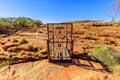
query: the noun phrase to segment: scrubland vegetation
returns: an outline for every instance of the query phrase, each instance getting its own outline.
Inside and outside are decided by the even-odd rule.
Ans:
[[[109,47],[105,46],[98,46],[96,47],[95,47],[93,51],[92,58],[93,60],[97,60],[101,62],[105,65],[111,68],[111,71],[119,75],[120,75],[120,52],[118,51],[116,51]]]
[[[102,63],[109,68],[110,67],[111,72],[115,73],[119,75],[120,75],[120,52],[115,50],[110,47],[106,46],[96,46],[101,44],[108,45],[113,45],[113,47],[119,47],[120,44],[119,44],[115,38],[119,39],[119,35],[116,30],[118,30],[120,23],[118,22],[112,23],[114,22],[108,22],[92,21],[90,20],[86,21],[82,20],[84,21],[78,21],[72,22],[74,26],[74,29],[73,38],[77,44],[75,42],[75,48],[77,46],[76,50],[78,47],[79,52],[81,51],[82,55],[83,53],[88,54],[81,57],[79,58],[88,57],[87,55],[92,51],[92,56],[92,60],[97,61],[98,61],[101,63]],[[25,35],[19,36],[19,38],[18,38],[14,36],[14,38],[10,37],[9,38],[7,37],[5,41],[1,42],[2,47],[5,51],[9,52],[9,55],[7,57],[14,59],[19,59],[19,56],[16,56],[20,54],[20,58],[21,58],[25,61],[29,60],[33,60],[36,59],[37,61],[42,55],[43,57],[45,52],[45,58],[46,56],[46,49],[43,53],[39,51],[45,50],[41,47],[38,47],[38,43],[37,46],[36,46],[30,43],[32,42],[36,43],[40,41],[39,40],[34,42],[34,40],[36,40],[39,38],[34,36],[33,41],[30,40],[30,33],[29,36]],[[32,20],[31,18],[21,17],[17,18],[12,17],[8,18],[0,18],[0,34],[10,35],[15,33],[20,30],[26,32],[27,29],[32,29],[35,27],[39,28],[43,23],[41,21],[37,20]],[[12,64],[12,62],[3,60],[3,61],[0,62],[0,66],[5,66],[11,64]],[[37,32],[40,34],[46,34],[45,31],[47,31],[46,28],[42,29],[41,27],[40,30],[36,31]],[[28,36],[24,38],[20,38],[23,36]],[[82,47],[81,44],[79,47],[79,43],[82,43]],[[89,58],[85,58],[83,59],[87,59]],[[44,44],[45,46],[47,45],[45,44]],[[96,47],[93,46],[95,45]],[[32,34],[34,34],[33,32]],[[31,36],[33,37],[33,35]],[[93,48],[93,52],[92,50]],[[118,29],[115,29],[116,28]],[[108,30],[110,31],[107,31]],[[10,44],[7,44],[8,43]],[[7,45],[9,46],[6,46]],[[82,51],[83,49],[83,52]],[[24,60],[25,59],[27,60]]]
[[[38,20],[34,20],[30,18],[26,17],[17,17],[19,18],[14,17],[11,17],[7,18],[0,18],[0,34],[4,34],[9,35],[14,33],[20,30],[24,30],[29,29],[35,27],[41,27],[39,26],[43,24],[42,21]]]

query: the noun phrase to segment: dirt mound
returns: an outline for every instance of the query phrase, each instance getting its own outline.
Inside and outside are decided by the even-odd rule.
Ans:
[[[64,63],[54,64],[56,63],[50,63],[46,60],[41,60],[43,61],[39,61],[33,62],[23,63],[12,65],[11,65],[9,70],[9,66],[7,66],[0,68],[0,80],[120,80],[120,78],[119,77],[112,74],[106,73],[108,72],[103,72],[99,70],[95,70],[87,67],[88,66],[80,66],[82,65],[77,66],[73,64],[67,63],[64,65]],[[64,66],[67,65],[67,67]]]

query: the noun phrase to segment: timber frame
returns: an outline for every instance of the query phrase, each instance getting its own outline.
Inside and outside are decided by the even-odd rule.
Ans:
[[[47,41],[47,45],[48,61],[52,62],[50,61],[58,61],[62,62],[63,61],[67,62],[70,61],[71,63],[73,56],[73,48],[74,40],[72,38],[73,28],[73,24],[71,23],[48,23],[47,26],[47,34],[48,36]]]

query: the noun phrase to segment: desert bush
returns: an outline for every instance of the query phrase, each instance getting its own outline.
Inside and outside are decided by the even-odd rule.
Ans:
[[[117,61],[120,65],[120,51],[119,50],[114,52],[116,53],[114,55],[117,60]]]
[[[12,56],[16,56],[18,54],[15,52],[11,52],[10,55]]]
[[[9,64],[8,65],[13,63],[12,60],[13,56],[16,56],[18,54],[16,52],[12,52],[10,53],[9,53],[8,57],[9,61],[8,59]]]
[[[28,50],[31,51],[33,50],[33,46],[32,45],[28,45]]]
[[[10,54],[9,52],[8,58],[12,58],[12,57],[17,55],[17,53],[15,52],[11,52]]]
[[[0,63],[0,67],[10,65],[11,64],[10,61],[1,61]]]
[[[19,41],[15,38],[13,38],[12,41],[13,43],[17,43]]]
[[[92,58],[94,60],[98,60],[104,64],[110,67],[112,72],[115,73],[120,76],[120,51],[116,51],[106,46],[99,46],[95,47],[93,51]]]
[[[87,39],[91,39],[91,36],[86,35],[84,38]]]
[[[118,65],[115,65],[111,67],[113,72],[114,73],[115,73],[120,76],[120,64],[116,64]]]
[[[38,31],[38,33],[44,33],[42,31]]]
[[[9,37],[7,40],[8,41],[10,41]]]
[[[43,48],[38,47],[37,50],[38,51],[42,50]]]
[[[118,63],[116,58],[115,57],[115,52],[110,48],[106,46],[98,46],[96,47],[95,47],[93,51],[92,58],[94,60],[98,60],[104,64],[110,66],[114,65]]]
[[[23,39],[18,43],[20,44],[24,44],[29,42],[25,39]]]
[[[34,26],[39,27],[41,27],[39,26],[43,24],[42,21],[38,20],[34,20],[30,18],[26,17],[10,17],[6,18],[2,17],[4,18],[0,18],[0,34],[5,34],[10,35],[15,33],[20,30],[24,30],[33,28]]]
[[[11,41],[11,39],[9,38],[4,38],[1,40],[6,41]]]

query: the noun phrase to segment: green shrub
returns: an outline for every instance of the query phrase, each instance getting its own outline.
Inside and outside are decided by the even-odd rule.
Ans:
[[[10,41],[9,37],[7,40],[8,41]]]
[[[42,50],[43,48],[38,47],[37,50],[38,51]]]
[[[24,44],[29,42],[25,39],[23,39],[18,43],[20,44]]]
[[[96,59],[103,63],[104,64],[110,67],[113,73],[115,73],[120,76],[120,51],[117,51],[113,50],[110,48],[106,46],[101,47],[103,46],[98,46],[94,48],[92,56],[92,59],[96,60]]]
[[[120,64],[120,51],[119,50],[115,52],[115,58],[116,58],[118,63]]]
[[[0,63],[0,67],[12,64],[12,60],[11,62],[12,57],[17,55],[17,53],[13,52],[11,52],[11,54],[10,52],[8,56],[9,60],[7,61],[1,61]]]
[[[120,64],[116,64],[118,65],[115,65],[111,67],[113,72],[114,73],[115,73],[120,76]]]
[[[38,31],[38,33],[44,33],[42,31]]]
[[[9,55],[14,56],[18,55],[17,54],[16,52],[12,52],[10,53],[9,54]]]
[[[11,52],[10,54],[9,52],[8,58],[12,58],[12,57],[17,55],[17,53],[15,52]]]
[[[28,50],[31,51],[33,50],[33,46],[32,45],[28,45]]]
[[[10,65],[11,64],[10,61],[1,61],[0,63],[0,67]]]
[[[13,38],[12,41],[13,43],[17,43],[19,41],[15,38]]]
[[[114,65],[118,63],[116,58],[115,57],[115,52],[110,48],[106,46],[101,47],[103,46],[98,46],[94,48],[92,56],[92,59],[97,60],[98,60],[104,64],[108,66],[110,66]]]
[[[3,40],[7,41],[11,41],[10,38],[4,38]]]

